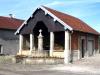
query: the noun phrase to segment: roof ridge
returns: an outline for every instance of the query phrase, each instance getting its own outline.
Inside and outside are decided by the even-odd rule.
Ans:
[[[23,19],[15,18],[14,16],[13,18],[6,16],[0,16],[0,17],[5,18],[12,19],[24,21]]]

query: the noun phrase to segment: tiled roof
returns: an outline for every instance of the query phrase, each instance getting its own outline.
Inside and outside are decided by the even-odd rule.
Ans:
[[[0,28],[3,29],[15,29],[15,30],[22,24],[24,20],[16,19],[17,18],[12,18],[8,17],[0,16]]]
[[[81,20],[77,18],[64,13],[57,11],[47,7],[43,6],[43,7],[57,17],[61,20],[68,25],[74,29],[72,30],[79,31],[88,33],[97,34],[98,36],[99,33],[88,25],[84,22]]]

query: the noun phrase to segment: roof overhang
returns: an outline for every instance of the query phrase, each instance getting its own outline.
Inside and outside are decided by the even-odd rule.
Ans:
[[[49,11],[44,7],[42,6],[38,7],[33,13],[34,14],[37,9],[41,9],[46,13],[44,14],[49,14],[53,19],[54,17],[54,21],[57,21],[63,25],[65,30],[68,29],[71,31],[74,29],[60,19]],[[33,15],[31,15],[28,19],[23,22],[23,24],[19,27],[15,33],[15,35],[20,33],[20,31],[25,24],[27,24],[27,20],[29,20],[29,18],[33,17]]]

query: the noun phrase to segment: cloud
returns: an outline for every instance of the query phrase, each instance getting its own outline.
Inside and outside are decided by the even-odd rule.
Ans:
[[[52,6],[63,5],[64,3],[65,2],[58,1],[54,1],[52,2],[44,5],[48,6]]]
[[[95,1],[93,0],[89,1],[91,0],[78,1],[80,0],[67,0],[65,1],[54,1],[50,3],[46,4],[46,6],[53,7],[51,8],[58,9],[60,11],[64,12],[77,17],[81,18],[82,17],[86,17],[95,15],[100,13],[100,11],[98,10],[100,7],[100,1],[96,0]]]
[[[83,4],[73,5],[73,7],[71,7],[67,10],[65,11],[70,12],[75,15],[81,17],[87,17],[96,15],[100,13],[100,10],[98,10],[100,7],[100,3],[93,3],[89,4]],[[85,7],[84,8],[84,6],[85,6]]]
[[[68,6],[80,4],[81,5],[82,4],[86,4],[86,5],[94,3],[100,2],[100,0],[63,0],[65,1],[61,0],[63,1],[54,1],[44,5],[52,7],[53,6],[60,6],[58,5],[64,6]]]

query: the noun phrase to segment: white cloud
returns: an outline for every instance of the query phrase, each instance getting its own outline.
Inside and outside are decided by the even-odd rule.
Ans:
[[[86,5],[98,2],[100,2],[100,0],[67,0],[65,1],[54,1],[50,3],[44,5],[49,6],[59,6],[59,5],[63,6],[67,6],[81,4],[79,5],[84,4],[88,4]]]
[[[63,5],[65,3],[63,2],[58,1],[54,1],[45,5],[48,6],[52,6]]]

